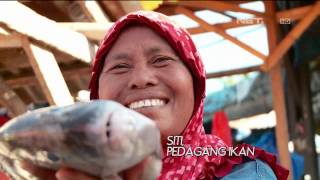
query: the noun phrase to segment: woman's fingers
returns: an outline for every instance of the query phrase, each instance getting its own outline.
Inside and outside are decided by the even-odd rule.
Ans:
[[[99,178],[91,176],[82,172],[77,171],[69,168],[63,168],[59,170],[56,174],[56,178],[59,180],[99,180]]]
[[[146,163],[150,157],[147,157],[147,158],[143,160],[143,161],[136,165],[128,169],[123,172],[123,176],[125,180],[140,180],[142,176],[144,168],[145,168]]]
[[[26,170],[35,176],[42,180],[99,180],[99,178],[95,177],[79,171],[69,168],[62,168],[56,172],[55,171],[44,168],[39,167],[25,161],[24,161],[20,164],[22,164],[22,168]],[[147,157],[146,159],[133,167],[130,168],[124,171],[122,175],[125,180],[137,180],[141,179],[145,165],[148,159]]]
[[[36,166],[32,164],[25,161],[22,161],[21,164],[23,169],[24,169],[41,180],[99,180],[99,178],[94,177],[78,171],[68,168],[63,168],[57,171],[57,172],[52,170]]]
[[[57,180],[55,176],[55,171],[44,168],[39,167],[27,162],[28,161],[22,161],[21,164],[22,168],[24,169],[41,180]]]

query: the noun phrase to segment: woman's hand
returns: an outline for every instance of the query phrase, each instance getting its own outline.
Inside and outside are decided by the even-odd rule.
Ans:
[[[49,169],[36,166],[24,161],[22,164],[23,169],[24,169],[30,173],[37,177],[41,180],[99,180],[100,178],[89,175],[86,173],[69,168],[62,168],[57,171],[54,171]],[[120,173],[125,180],[140,180],[143,173],[144,165],[146,164],[147,158],[145,160],[138,164]]]
[[[57,179],[58,180],[99,180],[99,178],[97,177],[92,176],[82,172],[69,168],[60,168],[55,175]]]
[[[52,170],[49,169],[36,166],[26,161],[22,161],[21,163],[21,167],[25,170],[27,171],[34,176],[40,179],[41,180],[46,180],[44,179],[51,180],[57,180],[57,178],[55,176],[56,172]]]
[[[41,180],[99,180],[99,178],[87,174],[83,172],[78,171],[70,168],[62,168],[57,171],[52,170],[45,168],[39,167],[25,161],[23,161],[22,164],[22,168],[24,169]]]

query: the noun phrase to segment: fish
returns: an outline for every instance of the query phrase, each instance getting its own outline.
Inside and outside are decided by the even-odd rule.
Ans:
[[[32,174],[26,172],[19,166],[21,161],[26,161],[38,166],[56,170],[62,167],[69,167],[99,177],[104,180],[113,179],[121,179],[118,173],[133,166],[148,157],[152,157],[150,161],[143,172],[142,179],[148,180],[155,179],[160,175],[162,166],[161,159],[163,155],[161,144],[161,138],[160,131],[153,120],[114,101],[108,100],[96,100],[88,102],[79,102],[72,105],[60,107],[55,106],[38,109],[19,116],[11,120],[0,128],[0,168],[15,180],[33,179]]]

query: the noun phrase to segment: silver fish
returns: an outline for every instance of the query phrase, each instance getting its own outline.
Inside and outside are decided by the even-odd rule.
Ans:
[[[118,173],[140,162],[147,157],[151,155],[152,159],[148,164],[149,169],[145,169],[144,174],[142,179],[155,179],[160,174],[162,151],[160,137],[160,132],[155,123],[148,118],[113,101],[98,100],[89,102],[76,104],[64,107],[51,107],[40,109],[24,114],[13,119],[3,126],[0,130],[0,167],[15,179],[32,179],[33,177],[22,170],[18,165],[20,160],[28,161],[36,165],[56,170],[60,167],[65,166],[73,168],[93,175],[98,176],[102,179],[119,178]]]

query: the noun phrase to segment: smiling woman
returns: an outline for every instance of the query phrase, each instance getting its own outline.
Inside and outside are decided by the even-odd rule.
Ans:
[[[241,173],[246,173],[245,178],[257,179],[263,177],[267,179],[286,179],[288,172],[276,164],[275,157],[257,148],[254,155],[233,157],[229,156],[193,156],[189,157],[179,156],[171,156],[167,154],[167,136],[178,135],[182,137],[184,146],[193,149],[200,147],[206,147],[217,148],[226,147],[225,143],[218,137],[205,134],[202,123],[203,117],[203,99],[205,95],[205,74],[204,67],[198,52],[188,32],[184,29],[178,26],[167,17],[159,13],[142,11],[129,14],[116,22],[113,27],[109,30],[98,51],[94,63],[92,78],[90,83],[91,99],[110,99],[118,102],[147,116],[156,122],[161,132],[163,149],[166,155],[163,159],[163,169],[158,179],[214,179],[218,178],[227,179],[239,177]],[[132,171],[131,175],[139,174],[139,171]],[[247,144],[241,147],[250,148]]]
[[[162,160],[163,167],[159,179],[163,180],[172,179],[194,180],[199,179],[259,179],[274,179],[285,180],[289,172],[277,165],[276,157],[258,148],[253,148],[247,144],[235,148],[234,152],[238,149],[248,148],[255,149],[254,153],[247,155],[239,153],[224,153],[228,155],[212,155],[204,154],[192,156],[173,156],[167,153],[167,149],[175,149],[169,146],[168,137],[178,136],[181,144],[192,151],[201,148],[207,148],[216,149],[227,148],[226,144],[217,136],[206,135],[203,126],[203,103],[205,95],[205,74],[204,67],[198,52],[188,32],[161,14],[153,12],[142,11],[129,14],[113,24],[99,48],[93,66],[90,84],[90,99],[106,99],[116,101],[154,120],[159,128],[161,133],[164,156]],[[61,169],[55,175],[62,180],[73,179],[81,180],[98,179],[80,172],[68,169]],[[139,179],[148,159],[122,173],[123,179]]]
[[[163,142],[170,135],[179,135],[187,124],[193,111],[194,101],[193,82],[191,74],[187,68],[167,42],[149,28],[142,26],[133,26],[123,31],[106,56],[103,69],[99,79],[99,99],[109,99],[117,101],[155,120],[162,133]]]

